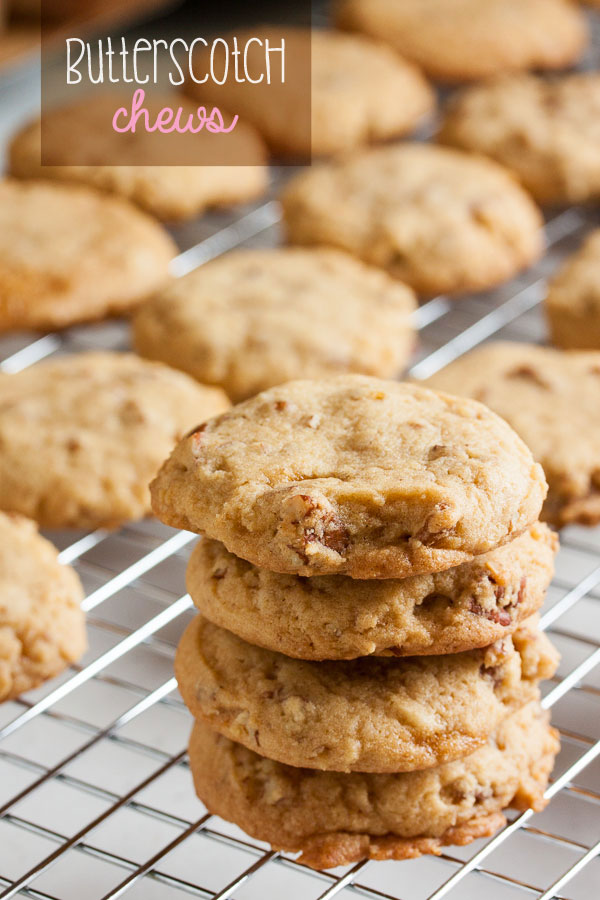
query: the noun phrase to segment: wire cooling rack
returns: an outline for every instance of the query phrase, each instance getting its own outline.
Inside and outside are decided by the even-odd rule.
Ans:
[[[180,900],[187,896],[225,900],[318,900],[365,897],[382,900],[520,900],[598,900],[600,892],[600,529],[565,529],[556,573],[541,620],[564,656],[558,674],[546,686],[544,701],[562,735],[562,748],[547,796],[551,801],[545,812],[517,814],[497,837],[413,861],[361,864],[324,873],[314,872],[207,812],[194,795],[185,750],[191,722],[171,673],[176,642],[194,612],[183,583],[186,562],[195,537],[149,521],[129,525],[117,533],[51,534],[64,562],[74,564],[85,586],[90,648],[83,662],[46,686],[0,708],[0,898],[19,896],[45,900],[107,900],[125,895],[132,900]],[[501,288],[453,303],[440,296],[421,307],[415,316],[421,342],[411,373],[423,378],[490,337],[541,342],[546,334],[541,309],[546,277],[594,224],[593,213],[574,207],[549,216],[546,227],[549,250],[541,264]],[[275,199],[232,215],[216,212],[174,233],[183,251],[173,265],[177,276],[236,246],[271,246],[279,240],[279,212]],[[1,369],[13,373],[52,354],[99,347],[125,349],[129,344],[126,324],[111,322],[38,337],[19,335],[0,339]],[[26,95],[18,78],[15,83],[22,111],[26,96],[36,103],[33,75]],[[274,171],[275,185],[288,175]]]

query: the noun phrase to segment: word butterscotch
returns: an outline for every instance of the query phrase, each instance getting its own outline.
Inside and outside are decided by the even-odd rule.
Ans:
[[[274,43],[267,38],[251,37],[241,42],[233,35],[227,39],[218,37],[208,41],[200,36],[190,41],[180,38],[169,40],[139,38],[129,47],[125,36],[115,41],[109,37],[90,42],[74,37],[66,38],[66,64],[67,84],[74,85],[86,80],[93,84],[157,84],[165,78],[174,86],[181,86],[187,79],[201,85],[209,81],[223,85],[229,78],[238,83],[262,84],[285,83],[285,38]],[[255,47],[262,48],[260,55],[253,52]],[[248,58],[252,48],[252,66]]]

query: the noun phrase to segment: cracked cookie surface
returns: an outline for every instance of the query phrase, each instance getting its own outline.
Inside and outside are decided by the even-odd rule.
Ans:
[[[419,770],[464,756],[482,745],[510,712],[539,697],[538,679],[552,676],[557,664],[556,650],[530,619],[512,635],[486,648],[442,656],[411,657],[403,659],[371,657],[348,661],[304,661],[254,646],[199,616],[185,630],[177,652],[175,669],[181,695],[193,715],[221,733],[266,757],[295,766],[337,771],[392,772]]]
[[[551,332],[552,341],[556,346],[566,349],[600,349],[600,230],[595,230],[588,237],[580,249],[570,257],[549,282],[548,294],[545,303],[545,309]]]
[[[175,243],[159,224],[121,199],[105,196],[90,188],[37,181],[24,182],[0,179],[0,332],[12,329],[51,329],[67,327],[71,324],[123,313],[138,304],[168,280],[168,266],[177,251]]]
[[[585,202],[600,196],[600,73],[579,73],[549,80],[531,75],[508,76],[473,87],[451,100],[439,136],[443,143],[488,155],[511,170],[539,202],[568,204]]]
[[[556,536],[539,522],[513,541],[456,568],[400,580],[361,581],[343,576],[316,576],[311,578],[273,573],[233,556],[221,543],[202,538],[191,555],[186,576],[188,590],[199,611],[212,622],[231,631],[251,643],[301,659],[351,659],[363,656],[408,656],[454,653],[488,645],[513,631],[542,605],[553,571],[553,562],[558,543]]]
[[[505,824],[503,808],[542,810],[546,803],[543,796],[559,745],[557,732],[549,726],[549,715],[532,702],[503,721],[491,741],[463,759],[423,771],[397,774],[347,774],[303,769],[268,760],[196,722],[188,751],[197,794],[211,812],[237,824],[253,837],[270,842],[274,848],[292,852],[302,851],[301,862],[316,868],[329,868],[366,859],[405,859],[427,854],[439,854],[444,845],[462,845],[494,833]]]
[[[131,354],[92,352],[75,354],[41,362],[15,374],[0,374],[0,508],[28,515],[46,528],[83,528],[114,527],[123,522],[144,517],[151,511],[148,483],[179,438],[200,421],[228,407],[227,397],[218,389],[202,387],[187,376],[158,363],[151,363]]]
[[[267,388],[298,377],[323,377],[353,371],[388,378],[396,375],[405,367],[416,339],[410,317],[417,304],[411,290],[377,269],[368,266],[337,250],[282,248],[232,252],[177,280],[141,307],[133,322],[134,346],[141,355],[162,361],[183,370],[204,383],[220,385],[234,401],[245,399]]]
[[[549,492],[541,517],[558,528],[573,522],[591,526],[600,522],[600,421],[598,415],[600,404],[600,351],[562,351],[530,344],[501,342],[485,345],[459,359],[429,379],[427,385],[478,399],[503,417],[525,441],[544,470],[549,484]]]
[[[337,0],[336,17],[338,25],[362,32],[386,42],[420,66],[433,78],[449,82],[471,81],[491,76],[499,72],[515,70],[565,68],[580,58],[587,43],[587,29],[583,13],[569,0],[441,0]]]
[[[74,569],[59,563],[57,550],[38,533],[36,524],[22,516],[0,512],[0,701],[8,700],[36,687],[79,659],[86,649],[85,620],[80,605],[84,591]]]
[[[398,578],[450,568],[512,539],[537,520],[546,489],[541,470],[522,441],[500,418],[478,403],[432,392],[422,387],[350,374],[321,381],[296,381],[268,390],[210,421],[180,443],[151,485],[154,513],[167,524],[205,534],[224,543],[231,552],[264,568],[291,574],[347,574],[357,578]]]
[[[403,143],[356,154],[339,161],[318,165],[294,177],[281,196],[287,235],[293,244],[334,246],[347,251],[369,263],[379,266],[424,295],[443,293],[457,294],[488,288],[509,278],[536,260],[543,251],[542,219],[538,208],[509,172],[491,160],[465,152],[423,143]]]

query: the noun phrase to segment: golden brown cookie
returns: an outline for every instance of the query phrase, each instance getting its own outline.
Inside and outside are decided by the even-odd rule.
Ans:
[[[210,81],[201,85],[188,83],[186,89],[198,101],[214,103],[237,112],[256,127],[277,155],[302,157],[334,155],[360,145],[389,139],[412,131],[435,106],[433,91],[417,68],[386,47],[363,36],[345,34],[331,30],[310,30],[301,28],[275,29],[259,29],[260,37],[278,47],[285,38],[287,72],[296,73],[293,80],[288,76],[284,85],[274,82],[261,88],[229,78],[223,86]],[[248,55],[250,71],[257,70],[252,57],[262,55],[264,65],[264,49],[253,44]],[[235,32],[241,45],[258,33],[255,28],[248,32]],[[302,113],[306,105],[305,95],[309,74],[311,78],[311,107]]]
[[[557,732],[548,726],[548,717],[534,701],[502,721],[494,737],[466,758],[422,771],[397,774],[346,774],[297,768],[267,759],[215,733],[199,722],[195,724],[188,753],[197,794],[210,812],[235,823],[255,838],[271,843],[275,849],[302,853],[299,861],[314,868],[328,868],[368,859],[405,859],[427,854],[439,854],[446,844],[462,845],[494,833],[506,823],[502,809],[541,809],[545,806],[544,793],[559,745]]]
[[[362,656],[405,656],[447,654],[485,646],[513,632],[522,621],[540,608],[553,573],[553,561],[558,545],[557,537],[545,526],[538,523],[510,543],[455,568],[432,574],[397,580],[360,581],[343,576],[317,576],[313,578],[279,574],[260,569],[228,552],[223,544],[205,538],[198,543],[191,556],[187,571],[187,588],[198,609],[208,620],[235,633],[246,641],[299,659],[351,659]]]
[[[173,282],[143,306],[133,320],[134,347],[142,356],[158,359],[184,371],[204,383],[221,386],[234,401],[245,399],[265,389],[298,377],[323,377],[344,372],[357,372],[384,377],[399,375],[408,362],[416,337],[410,317],[417,305],[412,291],[375,268],[370,268],[340,251],[318,249],[282,248],[262,250],[243,250],[227,254]]]
[[[488,647],[458,654],[404,658],[364,658],[348,661],[304,661],[251,645],[198,615],[185,631],[176,654],[175,670],[180,692],[192,714],[215,730],[266,757],[297,766],[343,772],[398,772],[422,769],[464,756],[484,744],[505,716],[539,696],[538,681],[555,673],[558,656],[547,639],[530,619],[513,634]]]
[[[86,649],[85,622],[80,605],[83,595],[81,584],[74,570],[59,563],[57,551],[50,543],[39,535],[35,524],[22,516],[0,513],[0,701],[11,699],[33,688],[62,671],[65,667],[79,659]]]
[[[105,196],[89,188],[30,181],[0,180],[0,331],[25,328],[54,329],[85,321],[123,313],[139,303],[167,281],[169,263],[177,251],[176,245],[160,225],[122,200]]]
[[[266,150],[260,138],[250,126],[239,121],[232,133],[216,135],[203,130],[195,134],[166,136],[177,141],[172,150],[153,134],[139,130],[133,135],[123,135],[105,127],[119,107],[131,108],[131,98],[109,92],[96,97],[44,112],[44,166],[41,165],[41,128],[39,120],[29,124],[14,137],[9,150],[10,175],[20,178],[40,178],[81,183],[127,199],[160,219],[170,221],[189,219],[209,208],[251,201],[262,195],[267,187]],[[155,116],[162,107],[183,108],[183,120],[196,113],[197,105],[181,95],[152,94],[146,98],[144,105]],[[242,160],[244,164],[194,164],[194,160],[221,158],[225,160]],[[73,145],[77,148],[77,164],[73,164]],[[223,111],[227,125],[231,118]],[[178,163],[169,166],[171,158]],[[183,164],[189,156],[190,164]]]
[[[184,374],[129,354],[99,352],[76,354],[41,362],[16,374],[0,374],[0,508],[26,514],[47,528],[80,528],[113,527],[125,521],[142,518],[150,512],[148,483],[169,451],[190,427],[229,406],[225,395],[218,389],[201,386]]]
[[[419,65],[432,77],[447,82],[472,81],[510,70],[565,68],[580,58],[587,43],[587,29],[584,16],[572,0],[426,0],[336,0],[336,15],[338,24],[382,40]]]
[[[500,342],[483,346],[459,359],[428,380],[428,385],[480,400],[504,418],[524,440],[543,467],[549,484],[549,492],[541,517],[558,528],[574,522],[592,526],[600,520],[600,352],[562,351],[526,344]]]
[[[255,564],[274,571],[300,575],[347,574],[357,578],[400,578],[451,568],[512,539],[537,520],[546,489],[541,469],[522,442],[502,420],[479,404],[435,393],[421,387],[350,374],[320,381],[295,381],[267,391],[208,422],[180,443],[151,485],[154,512],[165,523],[220,539],[231,552]]]
[[[543,203],[580,203],[600,196],[600,73],[594,72],[573,74],[551,80],[531,75],[506,76],[468,89],[451,101],[438,138],[443,142],[467,150],[484,153],[511,169],[536,199]]]
[[[572,256],[566,262],[550,281],[545,306],[545,310],[550,328],[552,342],[557,346],[566,349],[600,349],[600,229],[590,234],[581,248]]]
[[[294,177],[281,196],[288,238],[292,243],[308,245],[320,244],[337,247],[389,272],[425,296],[440,293],[458,294],[488,288],[509,278],[536,260],[543,251],[542,218],[532,200],[503,167],[479,156],[424,143],[404,143],[356,154],[344,160],[313,167]]]

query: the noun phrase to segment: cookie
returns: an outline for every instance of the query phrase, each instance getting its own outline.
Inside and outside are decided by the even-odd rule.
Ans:
[[[600,522],[600,421],[598,415],[600,404],[600,352],[562,351],[526,344],[502,342],[483,346],[458,360],[427,381],[432,386],[478,399],[502,416],[524,440],[543,467],[549,484],[549,493],[542,514],[542,518],[559,528],[572,522],[590,526]]]
[[[176,245],[160,225],[122,200],[108,197],[88,188],[38,182],[0,181],[0,331],[29,328],[46,329],[63,328],[75,323],[123,313],[139,303],[167,281],[169,263],[177,251]]]
[[[539,696],[538,680],[553,675],[557,662],[556,651],[530,619],[513,634],[488,647],[457,654],[399,659],[370,657],[355,660],[315,662],[295,659],[249,644],[227,630],[217,627],[199,615],[185,630],[176,654],[175,671],[181,695],[192,715],[229,738],[267,757],[294,766],[343,772],[398,772],[422,769],[465,756],[484,743],[506,715]]]
[[[239,121],[232,133],[216,135],[203,130],[195,134],[166,136],[177,141],[172,150],[153,134],[138,130],[135,135],[124,135],[106,127],[119,107],[131,108],[131,98],[109,92],[94,98],[44,112],[44,166],[40,165],[41,129],[39,120],[27,125],[14,137],[9,150],[9,170],[17,178],[40,178],[85,184],[127,199],[162,220],[175,221],[195,217],[208,208],[251,201],[261,196],[267,188],[266,150],[262,141],[251,127]],[[146,98],[144,105],[155,116],[161,108],[183,108],[182,120],[196,113],[197,106],[184,97],[152,94]],[[242,160],[244,165],[227,164],[217,165],[194,164],[193,160],[211,160],[222,155],[223,159]],[[76,166],[73,155],[74,145],[77,149]],[[180,164],[166,165],[171,158]],[[182,164],[189,155],[190,165]],[[224,113],[226,124],[231,119]]]
[[[470,81],[488,77],[501,72],[528,69],[554,69],[567,67],[580,58],[587,43],[588,35],[584,15],[571,0],[441,0],[401,0],[337,0],[336,16],[338,24],[382,40],[416,63],[433,78],[446,82]]]
[[[268,759],[215,733],[199,721],[194,725],[189,748],[190,764],[197,794],[210,812],[235,823],[255,838],[271,843],[275,849],[302,853],[299,861],[314,868],[328,868],[368,859],[405,859],[427,854],[439,854],[445,845],[464,845],[490,835],[505,825],[504,808],[541,810],[545,805],[544,793],[559,745],[557,732],[548,726],[548,715],[534,701],[502,721],[494,737],[466,758],[423,771],[395,774],[374,774],[323,772],[289,766]]]
[[[203,383],[220,385],[234,401],[245,399],[263,390],[294,378],[329,376],[349,371],[392,378],[406,366],[416,338],[410,316],[417,305],[411,291],[376,268],[371,268],[336,250],[281,248],[269,250],[246,250],[229,253],[179,279],[142,306],[133,323],[134,348],[143,356],[160,360],[185,371]]]
[[[261,87],[229,78],[223,86],[210,81],[199,86],[189,81],[186,90],[199,102],[221,105],[236,111],[255,126],[277,155],[302,157],[334,155],[363,144],[390,139],[412,131],[435,106],[433,91],[417,68],[386,47],[363,36],[343,34],[332,30],[311,30],[302,28],[274,29],[259,30],[261,38],[278,47],[285,38],[286,56],[286,71],[292,74],[283,86],[274,81]],[[250,70],[259,70],[252,57],[264,60],[264,49],[254,43],[248,53]],[[242,47],[258,31],[235,32]],[[310,65],[311,108],[305,98]]]
[[[553,562],[558,544],[556,536],[545,526],[536,524],[510,543],[447,571],[399,580],[359,581],[343,576],[301,577],[277,574],[255,567],[229,553],[221,543],[203,538],[192,552],[187,571],[187,588],[199,611],[213,623],[228,629],[250,643],[302,659],[351,659],[363,656],[406,656],[454,653],[488,645],[509,634],[541,606],[553,573]]]
[[[173,446],[191,426],[226,408],[229,402],[220,390],[201,386],[187,376],[158,363],[147,362],[131,354],[97,352],[76,354],[42,362],[15,374],[0,374],[0,508],[28,515],[46,528],[81,528],[114,527],[125,521],[143,518],[151,511],[148,483]]]
[[[401,279],[422,295],[457,294],[489,288],[507,279],[539,258],[543,250],[542,219],[538,208],[508,172],[490,160],[430,144],[405,143],[368,151],[338,162],[316,166],[293,178],[282,194],[284,221],[291,243],[329,245],[343,249]]]
[[[550,80],[530,75],[507,76],[469,89],[451,101],[439,135],[441,141],[464,149],[484,153],[510,168],[537,200],[543,203],[578,203],[600,197],[600,72],[574,74]]]
[[[552,343],[564,349],[600,349],[600,229],[590,234],[581,248],[562,267],[550,282],[545,303],[545,310],[550,329]]]
[[[24,517],[0,513],[0,701],[8,700],[36,687],[79,659],[86,649],[85,620],[80,605],[83,595],[81,584],[74,570],[59,563],[57,551],[49,542],[40,536],[34,523]]]
[[[451,568],[514,538],[537,520],[546,489],[541,468],[535,465],[528,449],[507,425],[482,405],[410,385],[350,374],[321,381],[297,381],[266,391],[203,426],[179,444],[151,486],[155,514],[167,524],[202,533],[221,541],[233,554],[272,571],[303,575],[346,574],[356,578],[399,578]]]

